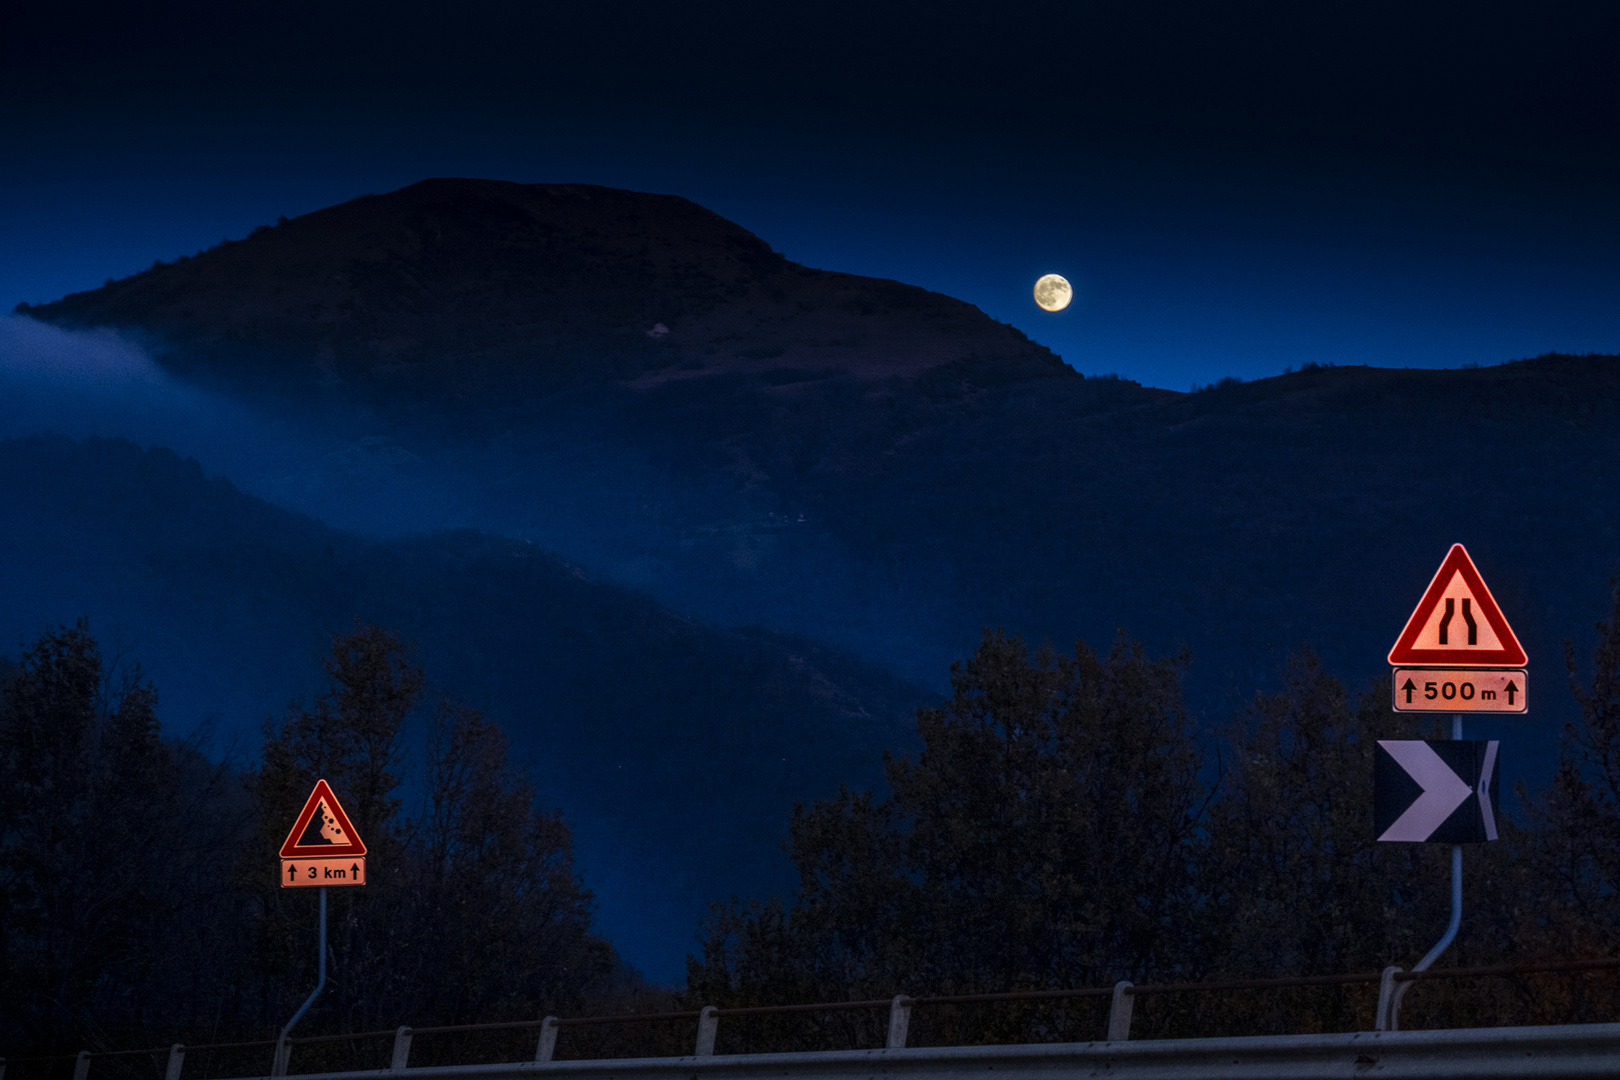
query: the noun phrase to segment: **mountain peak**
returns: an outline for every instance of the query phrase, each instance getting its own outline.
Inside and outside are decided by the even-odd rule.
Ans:
[[[584,383],[614,383],[634,389],[714,376],[852,376],[865,383],[907,379],[947,365],[966,370],[979,385],[1071,374],[1057,356],[962,301],[898,282],[807,268],[789,261],[753,233],[684,198],[579,184],[529,184],[436,177],[384,195],[369,195],[257,230],[247,237],[48,304],[18,311],[58,324],[112,326],[134,331],[154,344],[165,363],[185,373],[225,383],[270,384],[292,392],[342,385],[366,397],[441,395],[472,400]]]

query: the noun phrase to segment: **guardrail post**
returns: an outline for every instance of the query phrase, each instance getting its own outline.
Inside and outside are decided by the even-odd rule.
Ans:
[[[77,1056],[75,1067],[73,1080],[86,1080],[90,1066],[91,1054],[89,1051],[81,1051]]]
[[[292,1044],[290,1038],[284,1030],[277,1040],[273,1061],[271,1076],[283,1076],[287,1075]]]
[[[403,1070],[408,1068],[408,1062],[412,1041],[412,1028],[408,1026],[400,1026],[396,1032],[393,1047],[390,1066],[390,1070]]]
[[[554,1055],[558,1032],[558,1018],[554,1016],[547,1016],[542,1021],[534,1060],[538,1063],[552,1062]]]
[[[701,1010],[695,1049],[695,1056],[713,1056],[718,1024],[718,1009],[713,1006],[706,1006]]]
[[[185,1053],[185,1048],[183,1044],[176,1043],[172,1045],[169,1052],[165,1076],[165,1080],[180,1080]],[[3,1080],[3,1075],[0,1075],[0,1080]]]
[[[1134,1001],[1132,990],[1134,984],[1128,980],[1121,980],[1114,985],[1108,1021],[1107,1041],[1129,1041]]]
[[[5,1068],[6,1063],[4,1058],[0,1056],[0,1080],[4,1080]]]
[[[1398,1030],[1398,1022],[1395,1017],[1394,1012],[1397,996],[1396,992],[1397,986],[1394,976],[1404,970],[1398,966],[1390,965],[1382,970],[1379,986],[1379,995],[1375,1021],[1375,1031],[1391,1031]]]
[[[890,1049],[906,1048],[912,1001],[908,996],[898,994],[892,999],[886,1047]]]

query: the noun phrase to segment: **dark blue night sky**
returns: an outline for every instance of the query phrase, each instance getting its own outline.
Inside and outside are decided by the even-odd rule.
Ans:
[[[0,63],[6,143],[0,166],[0,300],[41,302],[246,233],[255,226],[435,174],[592,183],[684,195],[748,227],[797,262],[899,279],[962,297],[1051,347],[1075,367],[1181,390],[1231,374],[1252,379],[1311,362],[1440,367],[1620,347],[1619,86],[1606,49],[1620,34],[1614,9],[1595,4],[1072,4],[1014,14],[937,4],[677,5],[623,3],[597,9],[511,4],[283,6],[170,5],[8,16]],[[1033,278],[1053,270],[1076,282],[1079,300],[1061,315],[1043,315],[1029,299]]]

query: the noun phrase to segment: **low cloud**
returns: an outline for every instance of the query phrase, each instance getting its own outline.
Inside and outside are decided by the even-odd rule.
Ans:
[[[244,403],[192,386],[169,374],[139,346],[111,330],[65,330],[22,316],[0,318],[0,438],[56,433],[78,438],[97,436],[125,438],[143,446],[162,446],[198,460],[208,472],[226,476],[245,489],[268,495],[277,482],[315,470],[343,444],[341,432],[325,437],[279,422]]]
[[[528,540],[610,576],[644,585],[660,578],[647,556],[676,532],[736,511],[699,493],[690,499],[672,495],[664,466],[614,441],[618,434],[588,418],[560,414],[541,434],[489,442],[436,438],[404,423],[328,403],[300,415],[197,386],[167,372],[139,345],[110,330],[65,330],[22,316],[0,317],[0,439],[52,433],[74,437],[122,437],[144,447],[161,446],[198,461],[207,474],[224,477],[247,493],[354,533],[385,537],[467,527]]]
[[[68,331],[21,316],[0,317],[0,436],[10,437],[52,431],[73,436],[120,435],[145,444],[168,442],[165,436],[194,431],[218,406],[207,401],[204,395],[167,375],[142,349],[110,330]]]
[[[161,446],[197,460],[209,474],[225,476],[243,490],[350,530],[378,534],[394,534],[469,524],[463,505],[467,478],[434,476],[418,454],[400,444],[361,414],[322,410],[319,422],[274,416],[244,401],[194,386],[168,373],[137,344],[110,330],[65,330],[22,316],[0,317],[0,439],[52,433],[75,437],[122,437],[143,446]]]

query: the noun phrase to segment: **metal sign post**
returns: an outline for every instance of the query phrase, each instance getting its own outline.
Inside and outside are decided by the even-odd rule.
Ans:
[[[319,937],[318,982],[314,989],[280,1032],[277,1042],[271,1076],[286,1076],[288,1067],[291,1047],[289,1037],[291,1031],[321,993],[326,981],[327,933],[327,890],[323,886],[319,891]]]
[[[1462,912],[1462,844],[1451,844],[1451,913],[1449,923],[1443,937],[1412,967],[1414,972],[1427,970],[1438,957],[1451,945],[1459,930]],[[1399,1011],[1402,999],[1413,983],[1409,981],[1403,981],[1396,984],[1387,1007],[1388,1030],[1399,1030]],[[1463,717],[1459,714],[1453,714],[1452,739],[1459,742],[1463,736]]]
[[[327,977],[327,886],[364,886],[367,849],[326,780],[318,779],[280,850],[280,885],[284,888],[319,886],[319,934],[318,985],[279,1032],[271,1076],[286,1076],[291,1052],[290,1033],[324,989]]]
[[[1525,713],[1527,709],[1527,656],[1463,545],[1454,543],[1387,657],[1393,669],[1393,710],[1397,712],[1452,712],[1452,742],[1380,741],[1375,752],[1375,829],[1379,842],[1448,842],[1451,846],[1451,915],[1443,937],[1414,965],[1412,972],[1425,971],[1455,941],[1462,917],[1462,842],[1496,841],[1495,807],[1499,782],[1497,770],[1498,742],[1463,742],[1463,712]],[[1394,979],[1401,969],[1392,965],[1383,972],[1376,1023],[1377,1030],[1399,1030],[1399,1006],[1412,981]]]

